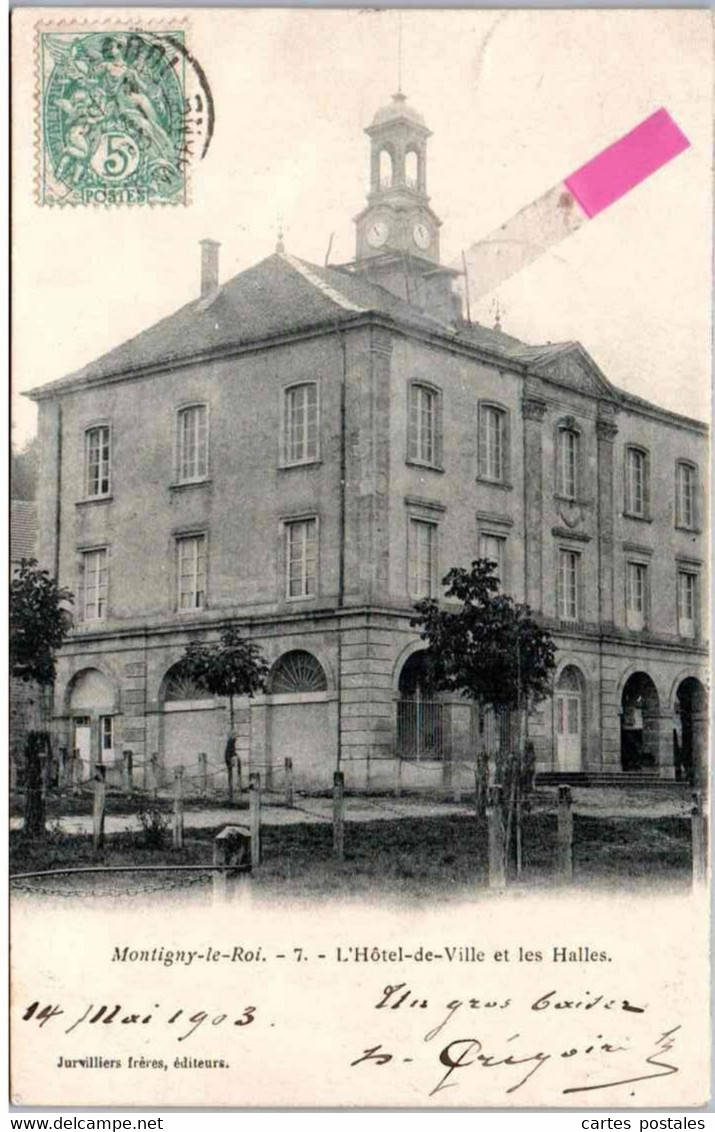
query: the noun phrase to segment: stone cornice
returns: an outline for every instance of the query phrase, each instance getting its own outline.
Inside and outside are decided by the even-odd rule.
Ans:
[[[540,423],[544,420],[547,410],[547,405],[546,401],[532,395],[525,395],[522,400],[522,416],[527,420],[532,420]]]

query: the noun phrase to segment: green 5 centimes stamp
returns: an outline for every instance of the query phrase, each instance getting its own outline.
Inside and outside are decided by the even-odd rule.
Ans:
[[[38,31],[40,102],[39,203],[49,205],[188,204],[188,163],[195,150],[196,137],[212,125],[212,102],[200,68],[185,47],[185,30],[108,30],[86,26],[73,30]]]

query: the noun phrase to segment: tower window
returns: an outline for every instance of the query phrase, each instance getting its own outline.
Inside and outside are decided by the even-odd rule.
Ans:
[[[379,155],[379,173],[380,187],[384,189],[390,188],[393,183],[393,163],[391,154],[387,150],[383,149]]]
[[[409,150],[406,154],[405,159],[405,183],[408,188],[415,189],[419,187],[419,158],[417,153],[413,150]]]

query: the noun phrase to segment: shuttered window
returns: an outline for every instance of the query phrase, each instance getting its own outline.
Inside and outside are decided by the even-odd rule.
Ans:
[[[679,462],[676,466],[676,525],[692,530],[696,526],[695,513],[696,485],[696,470],[693,465],[683,462]]]
[[[578,552],[562,550],[559,552],[558,599],[559,616],[563,620],[574,621],[579,619],[580,593],[580,556]]]
[[[561,428],[558,433],[557,466],[557,492],[568,499],[576,499],[578,492],[578,477],[580,437],[576,432],[570,429]]]
[[[435,593],[437,534],[436,524],[415,519],[410,519],[409,524],[409,591],[411,596],[416,598],[433,597]]]

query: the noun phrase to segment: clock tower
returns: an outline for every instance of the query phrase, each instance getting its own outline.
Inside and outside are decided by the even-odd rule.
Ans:
[[[370,188],[367,198],[367,206],[355,219],[357,232],[355,269],[415,305],[428,309],[440,308],[439,313],[452,319],[456,308],[451,286],[452,278],[458,273],[440,266],[439,233],[441,222],[430,206],[426,188],[427,140],[431,135],[421,114],[408,103],[405,95],[400,91],[393,95],[390,103],[380,108],[365,131],[370,139]]]

